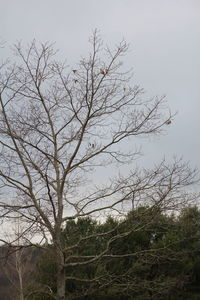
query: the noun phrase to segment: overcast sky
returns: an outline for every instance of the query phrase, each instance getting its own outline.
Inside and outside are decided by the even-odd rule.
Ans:
[[[105,42],[110,45],[115,44],[123,38],[130,44],[130,50],[124,63],[134,67],[134,82],[144,87],[149,96],[166,94],[169,105],[173,111],[179,111],[171,126],[168,126],[168,133],[157,140],[145,144],[144,150],[146,162],[155,161],[164,155],[169,159],[175,154],[191,161],[192,165],[200,166],[200,0],[90,0],[5,0],[1,0],[0,23],[0,35],[6,42],[7,47],[19,39],[26,43],[34,39],[41,41],[51,41],[56,42],[56,48],[60,49],[60,55],[65,56],[69,62],[74,63],[82,54],[86,54],[88,49],[88,37],[95,28],[99,29]]]

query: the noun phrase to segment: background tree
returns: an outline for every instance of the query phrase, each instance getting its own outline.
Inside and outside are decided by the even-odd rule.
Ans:
[[[199,245],[199,211],[196,207],[192,207],[182,210],[179,216],[165,214],[149,207],[141,207],[128,213],[126,217],[119,220],[114,219],[110,217],[104,222],[98,223],[90,218],[81,218],[76,221],[71,221],[67,222],[66,227],[63,231],[63,241],[66,246],[73,245],[82,238],[87,236],[85,231],[89,231],[93,236],[89,243],[87,239],[82,239],[81,245],[73,250],[74,262],[78,254],[79,260],[87,255],[98,255],[104,248],[106,244],[111,238],[116,236],[116,232],[121,233],[127,232],[132,229],[130,234],[114,241],[110,246],[107,255],[85,267],[78,266],[75,268],[66,270],[66,276],[75,277],[66,281],[66,289],[69,299],[89,300],[108,299],[126,300],[138,299],[166,299],[170,300],[185,299],[199,299],[199,256],[200,258]],[[40,259],[35,276],[36,280],[45,285],[49,285],[54,290],[56,290],[55,280],[56,276],[55,261],[55,253],[52,246],[49,246],[51,255],[43,255]],[[110,232],[106,236],[99,233],[108,232],[108,228]],[[94,278],[98,279],[98,283],[92,280]],[[133,231],[134,226],[137,226],[137,230]],[[38,296],[30,299],[39,299]],[[51,299],[46,296],[44,299]],[[81,278],[78,282],[77,278]]]
[[[103,185],[95,183],[95,173],[98,168],[109,167],[112,163],[118,166],[130,162],[139,154],[138,150],[133,148],[131,141],[138,136],[147,137],[161,133],[162,127],[170,123],[171,115],[166,115],[166,109],[163,97],[150,99],[143,99],[143,90],[138,86],[129,86],[131,79],[130,73],[122,72],[120,58],[127,52],[127,44],[123,41],[113,50],[104,47],[96,31],[90,39],[92,49],[88,58],[82,58],[77,66],[71,69],[64,64],[55,60],[55,52],[50,44],[42,44],[38,46],[34,40],[26,51],[20,44],[15,45],[14,50],[17,57],[14,65],[10,64],[2,67],[0,77],[0,130],[1,138],[0,175],[2,198],[0,203],[1,211],[1,217],[7,220],[19,217],[23,225],[23,235],[41,236],[41,243],[50,236],[55,250],[57,275],[56,292],[50,296],[58,300],[64,299],[65,295],[66,280],[65,269],[77,266],[85,266],[94,262],[107,255],[110,245],[118,239],[130,234],[132,230],[124,233],[118,233],[107,242],[105,248],[97,255],[92,257],[88,255],[75,261],[71,260],[70,250],[72,246],[63,246],[62,237],[63,224],[67,221],[86,216],[97,216],[101,213],[120,214],[133,198],[136,204],[146,204],[164,209],[174,209],[184,201],[189,201],[190,196],[184,189],[194,181],[195,172],[190,170],[187,165],[177,160],[168,166],[164,161],[152,170],[143,170],[135,169],[126,176],[114,177]],[[124,141],[129,141],[129,150],[125,146]],[[81,243],[82,238],[73,247]],[[91,238],[89,233],[87,240]],[[94,282],[98,281],[93,277]],[[33,243],[33,239],[28,242]]]
[[[6,280],[6,284],[1,287],[0,290],[4,289],[8,291],[8,295],[5,296],[4,297],[0,291],[0,299],[7,299],[26,300],[29,286],[33,287],[33,282],[31,278],[31,274],[35,267],[35,263],[36,263],[41,251],[40,251],[35,247],[29,247],[29,245],[24,242],[23,232],[20,223],[19,225],[20,220],[18,219],[14,221],[12,234],[8,234],[6,244],[1,248],[0,261],[0,266],[3,280]],[[7,284],[8,288],[5,288]]]

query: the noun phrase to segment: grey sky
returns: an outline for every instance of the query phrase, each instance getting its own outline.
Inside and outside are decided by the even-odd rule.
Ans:
[[[56,41],[56,48],[61,50],[61,55],[66,57],[69,63],[77,61],[80,55],[88,53],[88,38],[94,28],[98,28],[106,42],[111,45],[116,43],[124,37],[130,44],[130,50],[124,64],[134,67],[135,83],[139,83],[147,92],[147,96],[166,94],[169,105],[173,111],[179,112],[171,126],[167,127],[169,133],[158,140],[144,144],[145,162],[154,161],[165,156],[170,159],[174,154],[182,156],[187,160],[191,160],[191,164],[200,166],[199,158],[200,148],[200,64],[200,0],[194,0],[95,0],[17,0],[1,0],[0,25],[0,36],[10,45],[17,40],[28,42],[35,38],[40,41]]]

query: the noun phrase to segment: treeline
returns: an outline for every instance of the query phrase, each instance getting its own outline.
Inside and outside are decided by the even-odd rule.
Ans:
[[[157,300],[162,299],[172,300],[181,299],[196,300],[200,299],[200,211],[198,207],[183,208],[180,214],[164,214],[155,207],[141,207],[128,213],[125,218],[117,219],[110,216],[103,223],[88,217],[68,221],[62,232],[62,244],[67,249],[65,258],[66,264],[66,300],[143,300],[147,299]],[[17,248],[0,247],[1,258],[6,257],[0,260],[0,300],[11,300],[15,299],[32,300],[51,300],[56,292],[56,257],[53,245],[48,245],[41,249],[37,247],[25,248],[21,247]],[[20,292],[19,282],[20,275],[23,284]],[[23,298],[19,296],[21,291]]]
[[[179,215],[161,213],[158,208],[141,207],[128,213],[126,217],[119,220],[112,217],[107,218],[105,222],[100,223],[89,217],[68,221],[62,233],[62,241],[67,250],[66,255],[66,299],[87,300],[123,300],[166,299],[170,300],[183,299],[195,300],[200,299],[200,210],[196,207],[183,208]],[[41,287],[41,293],[33,293],[26,299],[39,300],[48,300],[53,299],[51,295],[56,291],[56,271],[55,252],[53,246],[49,245],[46,252],[42,254],[35,270],[32,275],[38,287]],[[29,285],[29,293],[31,288]]]

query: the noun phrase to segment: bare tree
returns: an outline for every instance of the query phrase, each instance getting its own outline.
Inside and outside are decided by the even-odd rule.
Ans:
[[[30,285],[31,278],[30,274],[34,267],[34,263],[32,262],[36,259],[34,257],[35,247],[30,247],[24,244],[22,230],[20,223],[20,219],[14,219],[14,225],[12,233],[7,239],[7,245],[4,250],[4,254],[0,256],[2,261],[1,268],[3,269],[3,273],[10,283],[9,294],[9,299],[13,298],[14,295],[16,299],[23,300],[27,299],[26,296],[28,289],[28,285]]]
[[[176,161],[170,166],[163,162],[151,171],[136,169],[125,177],[114,178],[101,186],[95,182],[96,170],[101,167],[104,172],[113,164],[119,166],[126,163],[130,164],[136,156],[140,154],[138,150],[133,147],[132,141],[140,136],[147,137],[161,133],[163,126],[170,125],[172,117],[166,107],[164,96],[151,99],[144,99],[143,91],[138,85],[130,86],[132,79],[130,72],[122,72],[120,59],[126,53],[128,46],[123,40],[113,51],[104,46],[96,31],[90,39],[92,49],[88,58],[82,58],[77,66],[71,69],[64,63],[55,60],[55,52],[52,45],[46,44],[37,45],[34,40],[26,51],[19,43],[14,47],[17,63],[12,65],[3,66],[0,76],[0,130],[1,138],[0,175],[2,198],[0,203],[2,219],[7,220],[19,217],[24,227],[22,235],[25,240],[27,234],[41,237],[41,243],[50,236],[56,251],[57,263],[57,293],[53,297],[58,300],[65,299],[65,266],[88,264],[107,255],[108,247],[97,256],[70,263],[68,255],[70,249],[62,245],[61,236],[63,225],[67,220],[89,215],[98,215],[105,212],[120,214],[126,204],[130,205],[134,194],[134,204],[142,204],[156,205],[164,209],[170,209],[188,199],[188,195],[183,195],[183,190],[194,181],[195,172],[190,170],[187,166],[180,161]],[[35,241],[29,239],[30,244]]]
[[[10,283],[10,290],[11,292],[13,288],[14,290],[16,299],[23,300],[25,299],[24,294],[24,272],[28,273],[28,270],[24,267],[26,267],[25,259],[26,261],[25,254],[26,249],[20,246],[19,248],[16,247],[12,249],[12,254],[10,253],[6,260],[4,258],[3,267],[3,272]]]

